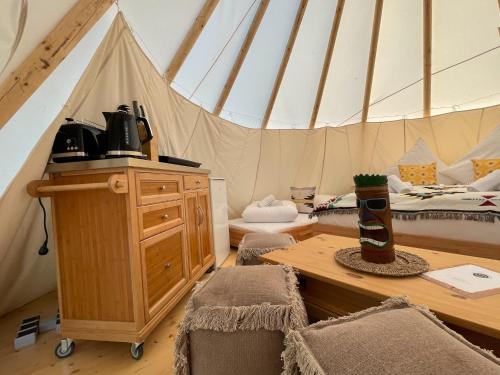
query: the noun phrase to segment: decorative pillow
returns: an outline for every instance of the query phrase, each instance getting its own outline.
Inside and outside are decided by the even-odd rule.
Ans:
[[[401,180],[405,182],[409,182],[414,185],[433,185],[437,184],[437,175],[436,162],[429,164],[402,165],[398,165],[401,178]]]
[[[300,188],[294,187],[290,187],[291,193],[291,200],[297,205],[297,209],[299,213],[311,213],[314,208],[314,203],[313,205],[315,195],[316,187],[304,187]]]
[[[489,159],[500,158],[500,126],[497,126],[489,136],[482,141],[461,159],[443,171],[442,174],[452,178],[459,183],[467,185],[474,181],[474,175],[473,166],[470,160]]]
[[[482,374],[495,375],[499,373],[500,360],[491,353],[472,344],[446,326],[425,307],[413,305],[405,298],[397,297],[384,301],[381,307],[373,307],[351,315],[326,321],[321,321],[302,329],[290,331],[286,338],[286,348],[283,354],[285,374],[298,373],[312,375],[331,375],[396,374],[415,375],[430,374],[451,375]]]
[[[449,167],[436,156],[433,153],[422,138],[419,138],[411,149],[401,158],[400,158],[396,164],[388,168],[385,173],[388,177],[390,175],[395,175],[401,178],[398,167],[401,164],[428,164],[436,161],[437,171],[437,182],[441,184],[449,185],[457,183],[455,180],[442,174],[441,171],[446,169]]]
[[[476,180],[489,174],[495,170],[500,169],[500,158],[498,159],[493,159],[471,160],[472,164],[473,164],[474,174],[474,180]]]

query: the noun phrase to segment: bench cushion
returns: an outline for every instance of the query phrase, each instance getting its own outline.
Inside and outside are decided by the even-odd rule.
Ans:
[[[461,336],[448,328],[424,307],[412,305],[404,298],[394,298],[388,300],[380,307],[373,308],[342,318],[319,322],[306,328],[292,332],[287,337],[285,357],[285,367],[288,373],[294,373],[298,368],[302,374],[312,375],[359,374],[404,374],[411,375],[438,374],[442,375],[477,374],[500,374],[500,362],[492,354],[477,347],[467,341]]]
[[[281,354],[284,349],[284,338],[290,329],[298,329],[307,326],[307,318],[304,306],[297,288],[297,279],[292,269],[282,266],[263,265],[251,267],[233,267],[220,269],[207,281],[197,287],[186,307],[186,315],[180,326],[176,342],[174,373],[185,375],[226,375],[279,374],[282,368]]]

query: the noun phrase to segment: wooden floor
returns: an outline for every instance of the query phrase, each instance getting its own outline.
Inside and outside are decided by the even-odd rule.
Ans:
[[[35,345],[16,351],[13,347],[13,341],[20,321],[27,317],[40,314],[42,320],[53,317],[57,310],[57,293],[54,291],[0,318],[0,374],[115,374],[171,374],[173,366],[173,348],[178,325],[184,315],[184,310],[189,294],[181,301],[147,339],[144,345],[144,354],[141,360],[135,361],[130,356],[130,344],[92,341],[77,341],[75,353],[66,359],[58,359],[54,354],[54,348],[61,338],[53,331],[41,334]],[[236,257],[236,252],[232,250],[230,255],[221,267],[234,266]]]

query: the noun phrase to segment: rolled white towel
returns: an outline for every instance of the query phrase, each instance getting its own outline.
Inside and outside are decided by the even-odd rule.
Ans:
[[[273,207],[283,206],[284,205],[282,201],[278,200],[274,200],[271,204],[270,206]]]
[[[396,193],[407,193],[413,190],[413,185],[409,182],[403,182],[398,176],[394,175],[389,175],[388,178],[388,184],[389,192]]]
[[[261,200],[257,202],[257,206],[260,207],[268,207],[272,205],[272,203],[276,200],[274,196],[273,195],[269,195],[267,196]]]
[[[468,191],[477,192],[496,191],[500,191],[500,168],[475,181],[468,186]]]

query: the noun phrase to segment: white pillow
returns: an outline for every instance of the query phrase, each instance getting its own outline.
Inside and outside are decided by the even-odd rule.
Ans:
[[[487,159],[500,158],[500,126],[497,126],[489,136],[482,141],[470,151],[465,156],[443,171],[443,174],[453,179],[461,184],[471,184],[474,180],[473,166],[471,160],[474,159]]]
[[[429,164],[436,161],[438,183],[447,185],[456,183],[455,181],[440,172],[448,168],[446,164],[433,154],[422,138],[418,138],[415,144],[403,157],[399,159],[397,163],[388,168],[385,173],[387,175],[393,175],[400,176],[398,165],[401,164]]]
[[[260,207],[256,204],[259,202],[254,202],[247,206],[243,212],[242,217],[245,222],[267,223],[276,222],[293,222],[297,218],[298,214],[297,208],[294,202],[288,201],[283,201],[283,206]]]
[[[500,191],[500,168],[475,181],[468,186],[468,191],[479,192]]]

